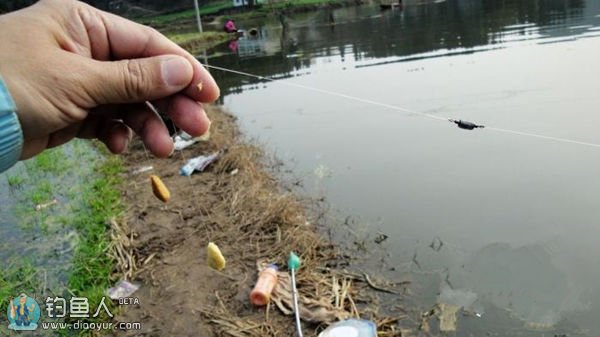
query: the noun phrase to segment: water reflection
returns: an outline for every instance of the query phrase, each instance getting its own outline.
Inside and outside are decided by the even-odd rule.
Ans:
[[[40,281],[38,290],[44,292],[61,293],[67,288],[74,251],[79,241],[79,235],[72,220],[87,207],[87,201],[81,198],[86,182],[94,176],[94,164],[101,159],[89,143],[82,141],[74,141],[58,148],[49,150],[40,156],[18,163],[0,176],[0,258],[3,272],[10,273],[20,268],[31,267],[38,272],[30,277]]]
[[[298,176],[305,176],[306,194],[324,193],[335,211],[330,214],[332,224],[343,223],[332,234],[352,250],[370,241],[371,258],[362,265],[397,280],[408,274],[415,278],[415,295],[424,310],[442,298],[469,297],[464,300],[484,315],[480,318],[460,317],[458,335],[484,335],[491,331],[504,335],[562,334],[595,336],[600,329],[596,314],[600,307],[599,269],[600,251],[595,238],[600,237],[597,172],[600,165],[597,150],[523,137],[461,130],[442,123],[378,107],[296,89],[276,83],[213,71],[223,90],[222,102],[238,116],[244,130],[264,143],[286,161]],[[246,22],[244,27],[257,27],[261,34],[250,44],[252,53],[231,53],[225,44],[214,51],[220,54],[209,61],[214,64],[421,111],[474,121],[487,125],[600,143],[597,87],[600,74],[600,1],[550,1],[450,0],[442,2],[406,2],[402,10],[380,11],[378,6],[356,7],[292,16],[264,23]],[[378,232],[389,238],[379,245],[372,241]]]
[[[462,282],[454,282],[461,286],[474,291],[484,300],[493,303],[499,307],[512,309],[514,313],[528,322],[550,326],[558,322],[561,317],[560,313],[564,305],[568,300],[568,284],[567,275],[554,265],[550,254],[540,245],[534,245],[512,248],[509,244],[501,243],[494,243],[481,248],[470,256],[463,266],[462,271],[456,278],[464,278]]]
[[[538,43],[562,41],[562,37],[573,38],[577,36],[596,36],[600,34],[597,28],[600,20],[594,15],[600,7],[598,2],[581,0],[511,1],[450,0],[439,3],[431,1],[415,5],[406,4],[401,10],[381,11],[377,6],[355,7],[332,11],[325,11],[258,23],[254,22],[241,23],[250,29],[257,25],[260,33],[257,37],[241,38],[232,54],[231,42],[212,51],[220,55],[211,61],[223,67],[240,69],[263,76],[290,77],[291,73],[313,66],[315,58],[337,56],[349,68],[454,54],[459,54],[504,47],[508,44],[531,41]],[[216,72],[215,76],[219,82],[225,95],[231,92],[240,92],[240,88],[249,79]]]

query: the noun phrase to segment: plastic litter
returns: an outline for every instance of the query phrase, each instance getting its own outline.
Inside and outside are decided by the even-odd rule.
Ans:
[[[270,302],[271,295],[278,281],[277,270],[278,272],[278,268],[275,264],[271,264],[264,269],[260,273],[256,284],[250,295],[250,299],[251,303],[257,306],[263,306]]]
[[[468,310],[473,310],[474,305],[477,300],[477,294],[469,290],[463,289],[453,289],[446,285],[443,285],[440,290],[440,293],[438,302],[450,304],[456,306],[461,307]]]
[[[329,325],[329,324],[352,317],[352,313],[344,309],[338,307],[327,298],[316,292],[304,292],[298,299],[298,307],[301,319],[306,322]],[[293,292],[291,281],[291,274],[286,270],[284,271],[278,271],[278,282],[271,296],[271,304],[287,316],[294,316]],[[267,268],[270,262],[263,260],[258,260],[256,268],[259,272]],[[342,296],[341,291],[338,291],[338,296]],[[307,274],[315,273],[307,270]]]
[[[146,172],[153,170],[153,166],[144,166],[132,171],[132,174],[138,174]]]
[[[202,172],[208,166],[212,163],[220,156],[220,152],[215,152],[209,155],[202,155],[188,160],[186,164],[180,169],[180,174],[184,176],[190,176],[193,172],[197,171]]]
[[[129,297],[139,289],[141,285],[134,284],[129,282],[125,280],[120,280],[115,286],[108,289],[106,293],[111,299],[116,300],[121,298],[125,298]]]
[[[184,131],[181,131],[177,137],[178,137],[183,140],[191,140],[191,139],[195,137],[193,137],[189,134]]]
[[[377,337],[377,332],[376,326],[373,322],[366,320],[352,319],[348,319],[333,324],[326,329],[317,336],[320,337]]]
[[[300,258],[293,252],[291,252],[288,261],[288,268],[295,271],[295,270],[299,269],[301,262],[300,263]]]
[[[41,204],[37,204],[35,207],[36,212],[41,210],[49,207],[53,205],[58,204],[58,201],[55,197],[52,201],[45,203]]]
[[[301,324],[300,319],[299,307],[298,302],[298,292],[296,287],[295,272],[299,268],[301,263],[299,258],[294,252],[290,252],[288,263],[288,269],[290,269],[292,290],[293,302],[295,316],[297,332],[298,337],[302,337],[303,336]]]
[[[174,149],[177,151],[183,150],[191,145],[196,144],[194,143],[198,142],[193,139],[186,140],[179,136],[175,136],[174,139]]]
[[[181,132],[178,136],[177,134],[173,139],[174,143],[174,149],[178,151],[182,150],[198,142],[203,141],[208,141],[210,138],[210,129],[205,132],[205,133],[198,137],[193,137],[185,132]]]

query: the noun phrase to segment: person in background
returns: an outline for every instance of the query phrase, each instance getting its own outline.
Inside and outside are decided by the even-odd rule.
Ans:
[[[0,116],[0,172],[4,171],[20,160],[29,158],[47,149],[61,145],[76,137],[100,139],[113,154],[125,152],[134,131],[139,135],[147,148],[157,157],[165,157],[173,153],[173,142],[160,118],[148,109],[145,102],[150,102],[171,118],[176,125],[192,136],[199,136],[208,130],[210,122],[200,102],[213,102],[219,95],[219,88],[212,77],[193,56],[155,30],[73,0],[42,0],[32,6],[0,17]]]
[[[228,19],[225,24],[224,27],[225,32],[229,33],[233,33],[237,32],[237,29],[233,20],[232,19]]]

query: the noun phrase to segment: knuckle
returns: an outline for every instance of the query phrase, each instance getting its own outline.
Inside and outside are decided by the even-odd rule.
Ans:
[[[125,74],[123,74],[125,91],[124,93],[129,99],[134,98],[140,98],[147,97],[149,93],[149,89],[147,85],[148,81],[146,74],[140,62],[132,60],[125,61]]]

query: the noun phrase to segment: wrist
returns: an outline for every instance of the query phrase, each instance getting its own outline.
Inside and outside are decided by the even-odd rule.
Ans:
[[[23,136],[20,123],[15,112],[16,108],[14,102],[11,97],[6,86],[1,77],[0,78],[0,173],[6,170],[15,164],[19,159],[22,151],[23,143]]]

